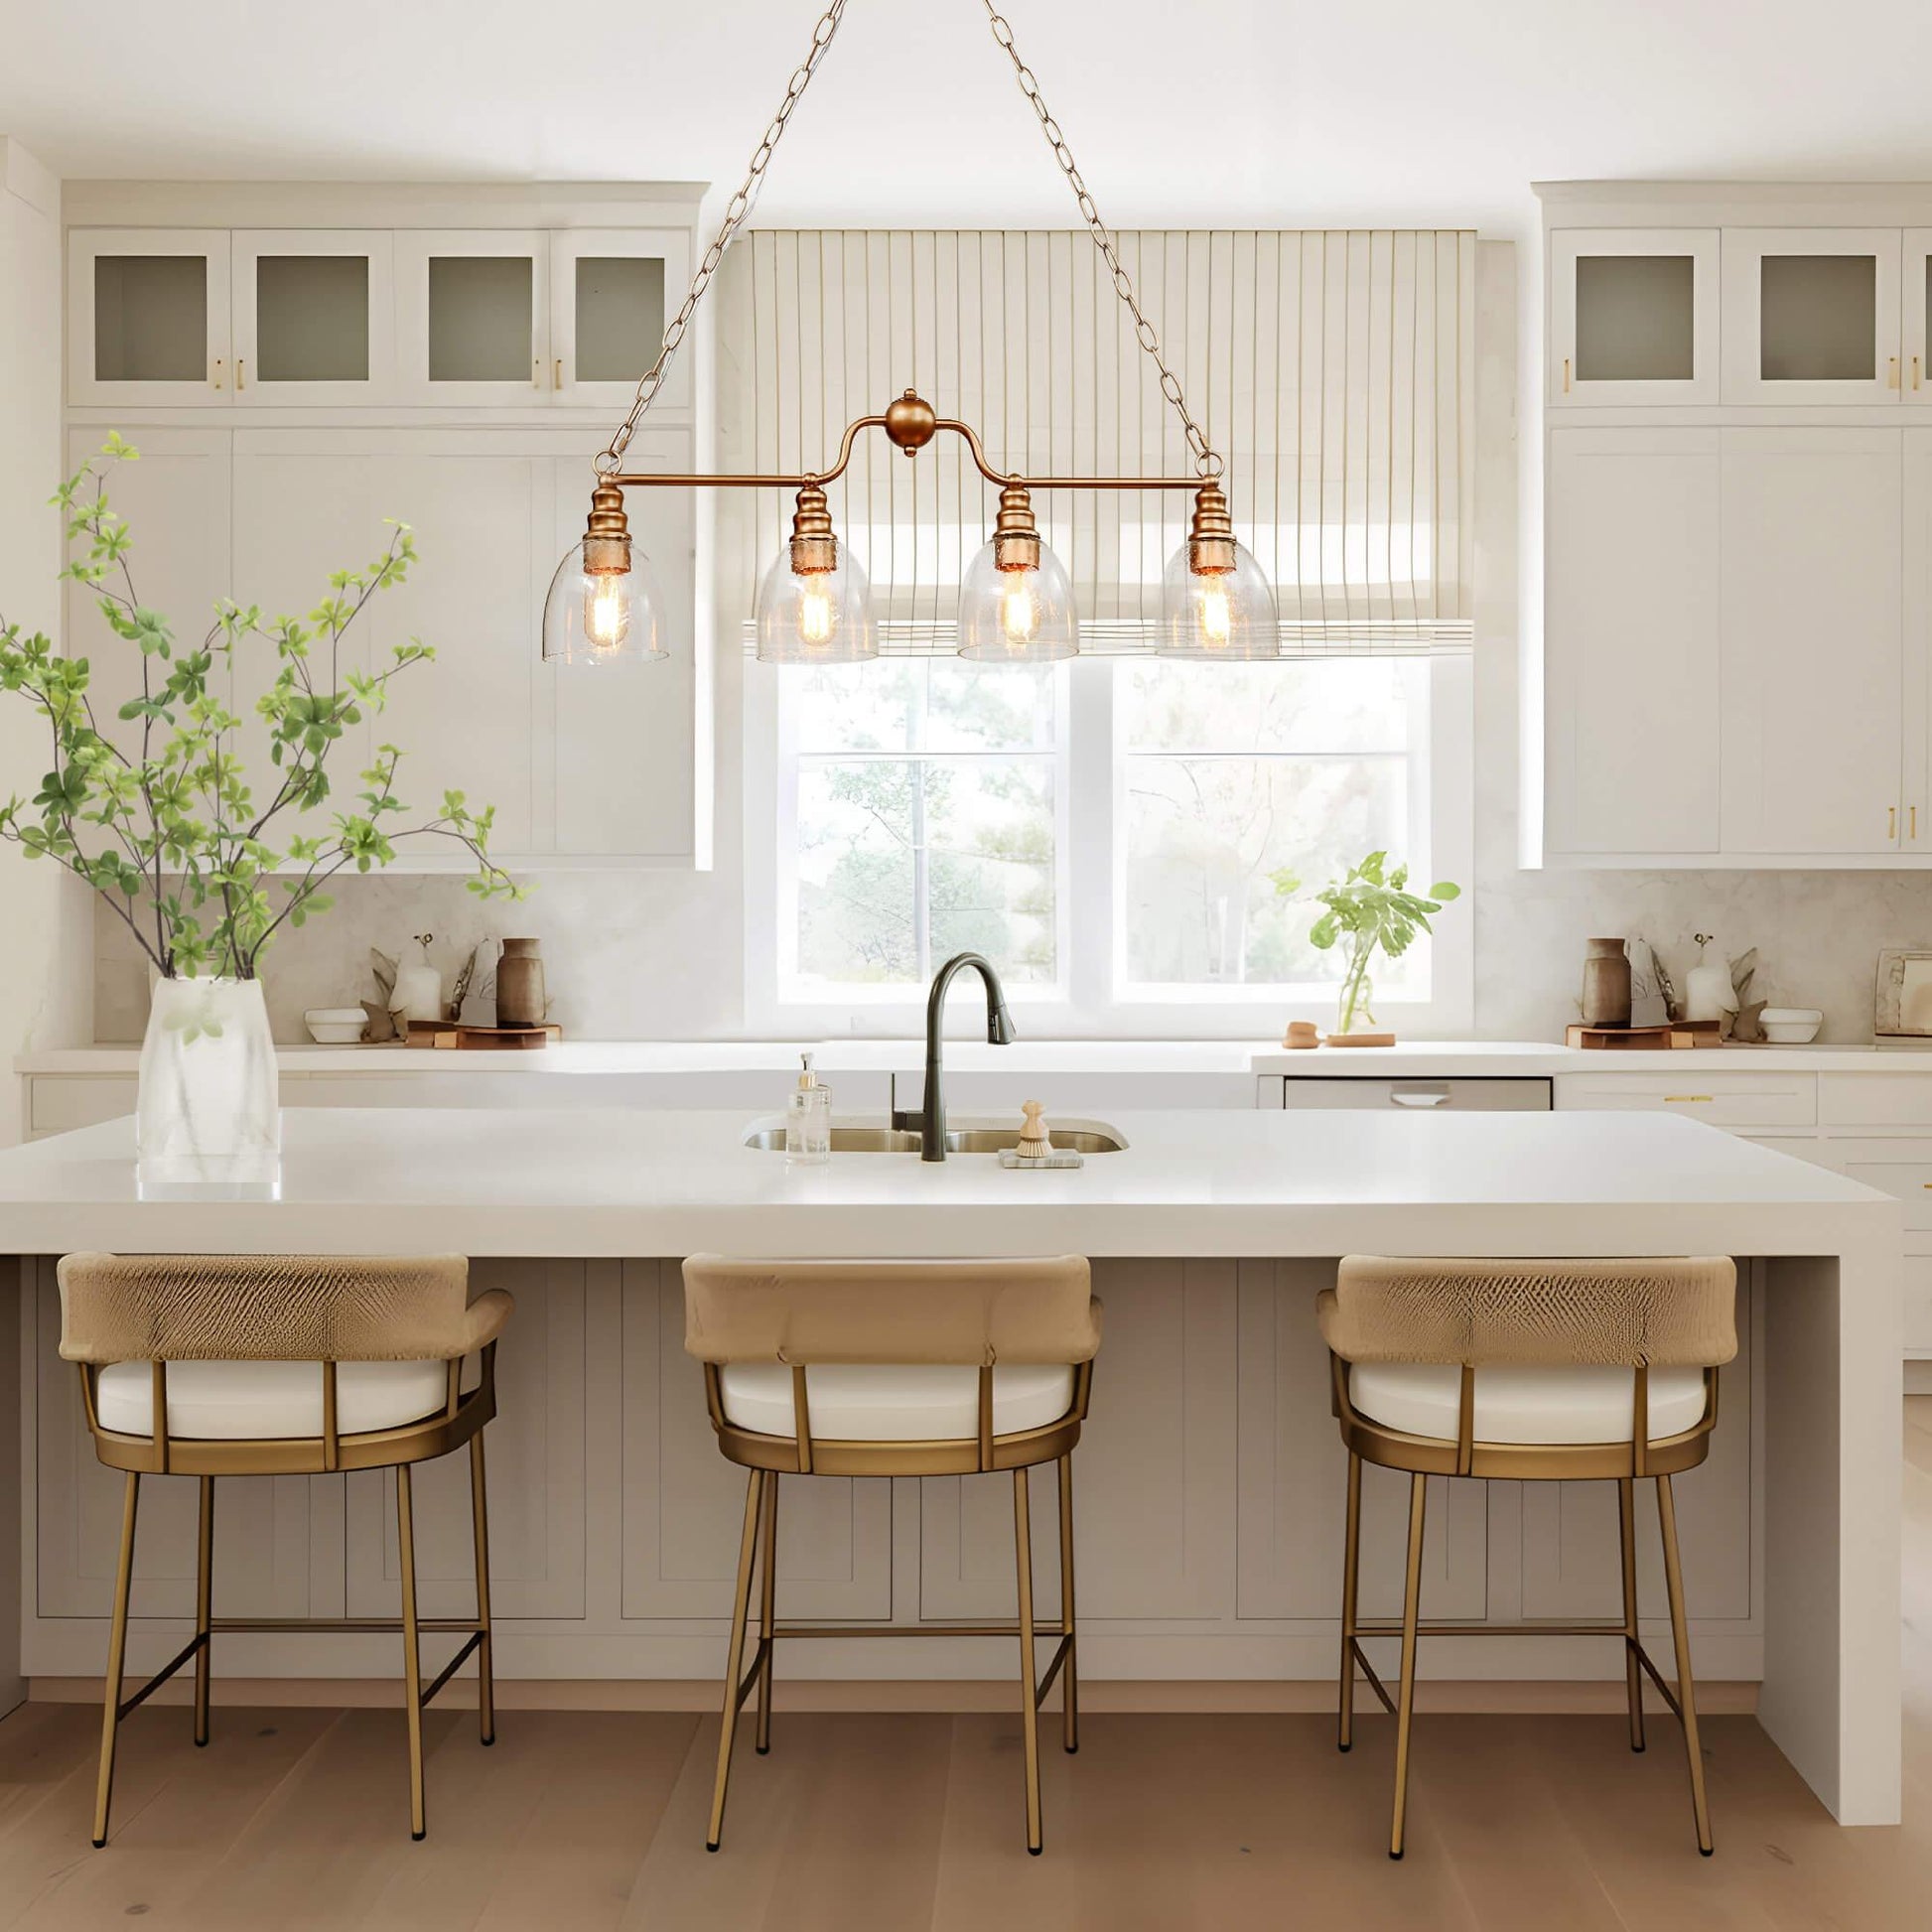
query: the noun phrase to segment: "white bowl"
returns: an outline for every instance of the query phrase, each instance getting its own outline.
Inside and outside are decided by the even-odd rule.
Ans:
[[[367,1016],[360,1007],[352,1008],[312,1009],[305,1012],[304,1019],[313,1039],[319,1044],[350,1044],[359,1042],[363,1030],[367,1024]]]
[[[1785,1044],[1809,1044],[1816,1036],[1822,1025],[1822,1010],[1810,1009],[1765,1007],[1758,1017],[1767,1042]]]

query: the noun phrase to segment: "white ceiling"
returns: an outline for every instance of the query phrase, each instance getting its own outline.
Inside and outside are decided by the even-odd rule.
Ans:
[[[1913,179],[1932,178],[1932,118],[1925,89],[1932,7],[1920,0],[1007,0],[1015,27],[1107,216],[1118,223],[1475,222],[1503,234],[1529,223],[1531,179],[1611,176]],[[734,185],[811,31],[814,0],[337,0],[297,7],[278,0],[0,0],[0,124],[61,174],[81,177],[529,181],[666,179]],[[1064,223],[1071,204],[975,0],[853,0],[846,22],[779,154],[759,219]]]

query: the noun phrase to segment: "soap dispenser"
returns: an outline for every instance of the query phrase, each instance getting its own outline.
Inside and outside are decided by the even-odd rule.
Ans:
[[[831,1151],[831,1089],[819,1082],[813,1068],[813,1054],[801,1053],[801,1074],[788,1100],[785,1125],[785,1152],[788,1162],[813,1165],[829,1162]]]

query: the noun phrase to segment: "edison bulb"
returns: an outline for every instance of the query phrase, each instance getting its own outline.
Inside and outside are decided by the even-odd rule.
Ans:
[[[580,541],[563,557],[546,596],[541,652],[546,661],[571,664],[604,664],[664,658],[667,654],[662,637],[664,601],[640,544],[630,543],[627,568],[617,572],[586,570],[584,542]]]
[[[1184,541],[1170,560],[1164,574],[1162,655],[1201,657],[1222,660],[1272,658],[1280,655],[1280,631],[1275,601],[1266,576],[1250,552],[1236,542],[1232,571],[1198,574],[1189,568],[1188,547]]]
[[[768,662],[825,663],[870,659],[878,655],[876,624],[867,577],[846,543],[839,542],[832,571],[794,572],[789,543],[782,544],[759,584],[755,609],[758,659]]]
[[[957,625],[959,654],[969,660],[1035,662],[1071,656],[1077,652],[1077,616],[1066,571],[1048,545],[1039,544],[1037,567],[1010,570],[999,568],[995,541],[988,542],[975,556],[960,584]]]
[[[798,598],[798,632],[807,645],[822,646],[827,643],[833,633],[835,619],[830,573],[809,573],[800,578],[801,589]]]

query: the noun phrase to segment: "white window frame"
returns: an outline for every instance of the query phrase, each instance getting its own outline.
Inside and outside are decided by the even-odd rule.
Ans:
[[[1114,912],[1121,893],[1126,754],[1116,727],[1112,659],[1089,657],[1061,667],[1060,743],[1055,768],[1058,984],[1007,987],[1024,1031],[1037,1036],[1151,1038],[1275,1038],[1292,1019],[1332,1026],[1339,976],[1330,985],[1127,985]],[[854,989],[851,998],[789,998],[779,971],[784,921],[796,919],[795,885],[781,874],[777,856],[793,846],[795,789],[783,781],[796,757],[783,738],[782,667],[745,665],[744,765],[747,1025],[774,1036],[904,1035],[921,1030],[925,986]],[[1471,662],[1465,653],[1440,652],[1431,661],[1428,744],[1412,755],[1411,820],[1416,836],[1401,856],[1421,881],[1446,877],[1464,886],[1464,895],[1436,924],[1428,1000],[1377,1000],[1376,1019],[1397,1032],[1439,1036],[1466,1035],[1473,1024],[1473,723]]]

